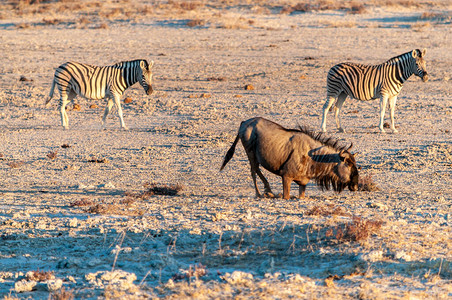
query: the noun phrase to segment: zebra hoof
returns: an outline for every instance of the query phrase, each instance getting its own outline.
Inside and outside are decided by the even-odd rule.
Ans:
[[[338,127],[338,132],[341,133],[346,133],[346,132],[341,126],[339,129]]]

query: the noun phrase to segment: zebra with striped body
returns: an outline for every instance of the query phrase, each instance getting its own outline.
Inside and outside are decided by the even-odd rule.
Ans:
[[[63,64],[56,69],[49,96],[46,102],[46,106],[52,98],[55,86],[57,85],[60,95],[60,101],[59,106],[62,126],[68,130],[68,117],[65,107],[70,102],[78,95],[82,96],[89,99],[100,99],[107,98],[107,103],[102,120],[102,126],[105,126],[106,118],[114,104],[117,106],[120,124],[123,129],[127,129],[123,119],[123,113],[120,103],[120,99],[126,89],[137,82],[141,84],[148,96],[153,93],[152,82],[152,67],[154,62],[149,63],[145,60],[135,60],[122,62],[109,66],[102,67],[73,62],[67,62]]]
[[[386,105],[389,99],[390,116],[391,120],[391,128],[394,133],[398,132],[395,127],[394,122],[394,113],[397,97],[401,90],[404,82],[413,74],[418,75],[425,83],[428,79],[428,76],[424,59],[426,48],[422,51],[416,49],[390,59],[383,64],[375,65],[366,65],[351,63],[341,63],[331,68],[327,77],[327,100],[323,107],[323,114],[321,128],[323,132],[326,132],[326,118],[329,110],[335,101],[335,114],[336,124],[339,132],[345,132],[341,125],[339,115],[343,104],[347,96],[360,100],[371,100],[380,98],[380,119],[379,128],[382,133],[384,133],[383,123],[385,114]]]

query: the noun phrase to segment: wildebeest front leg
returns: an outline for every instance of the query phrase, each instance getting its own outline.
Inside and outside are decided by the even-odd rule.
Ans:
[[[293,179],[286,176],[282,176],[283,190],[283,198],[285,199],[289,199],[290,197],[290,185]]]
[[[303,180],[299,180],[295,182],[299,185],[299,198],[304,198],[305,196],[305,192],[306,186],[309,181],[309,179],[301,179]]]
[[[255,167],[254,169],[252,165],[251,168],[251,174],[254,186],[255,187],[256,197],[261,197],[261,195],[259,191],[259,189],[257,185],[256,174],[256,172]]]

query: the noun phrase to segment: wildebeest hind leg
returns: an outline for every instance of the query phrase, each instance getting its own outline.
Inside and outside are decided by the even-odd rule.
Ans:
[[[258,167],[257,166],[256,172],[259,177],[262,181],[264,185],[264,196],[269,197],[274,197],[274,195],[271,190],[269,183],[262,173]]]

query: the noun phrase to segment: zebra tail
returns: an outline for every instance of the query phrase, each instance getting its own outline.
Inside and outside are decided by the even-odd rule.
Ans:
[[[52,82],[52,84],[50,92],[48,98],[46,100],[45,105],[47,105],[49,103],[53,96],[55,85],[55,77]]]
[[[225,166],[230,160],[233,157],[235,150],[237,144],[239,139],[239,134],[238,134],[235,140],[230,148],[227,152],[225,156],[224,160],[220,169],[221,172]]]

